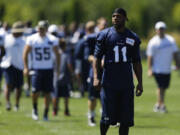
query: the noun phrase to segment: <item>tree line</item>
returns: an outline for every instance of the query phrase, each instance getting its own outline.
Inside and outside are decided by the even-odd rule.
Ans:
[[[150,31],[154,26],[155,22],[161,20],[166,22],[170,31],[176,31],[180,30],[180,2],[177,0],[118,0],[15,0],[0,0],[0,20],[9,22],[11,25],[15,21],[20,20],[25,21],[32,20],[34,25],[36,24],[38,20],[44,19],[48,19],[50,23],[63,24],[69,24],[73,21],[79,23],[84,23],[90,20],[95,20],[100,17],[104,17],[108,19],[109,24],[111,24],[111,16],[114,8],[121,7],[126,8],[129,20],[127,24],[133,30],[141,36],[146,37]]]

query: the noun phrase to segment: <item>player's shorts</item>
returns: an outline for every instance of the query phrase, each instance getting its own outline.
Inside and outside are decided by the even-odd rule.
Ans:
[[[169,87],[170,81],[170,74],[165,74],[153,73],[156,83],[158,87],[158,88],[162,88],[165,89]]]
[[[70,97],[70,87],[71,89],[70,84],[64,84],[62,85],[60,81],[57,81],[53,92],[52,91],[52,96],[56,98],[61,97]]]
[[[91,78],[87,79],[89,80],[88,83],[88,96],[89,100],[94,100],[96,98],[100,98],[100,91],[96,90],[93,85],[93,79]]]
[[[101,90],[100,95],[101,96],[102,110],[101,123],[103,123],[107,125],[116,125],[117,123],[121,123],[121,124],[129,126],[133,126],[134,124],[134,90],[132,89],[123,90],[115,90],[103,87]]]
[[[53,71],[52,69],[48,69],[46,70],[34,70],[34,72],[31,77],[32,87],[32,91],[33,93],[41,91],[46,93],[50,93],[53,89]]]
[[[10,85],[14,88],[20,88],[23,84],[23,71],[18,69],[11,65],[10,67],[6,68],[3,69],[3,72],[5,79],[7,85]]]

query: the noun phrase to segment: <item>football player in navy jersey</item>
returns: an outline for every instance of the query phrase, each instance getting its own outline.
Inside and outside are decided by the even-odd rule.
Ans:
[[[100,94],[101,98],[102,106],[102,114],[101,118],[100,127],[101,135],[106,135],[108,129],[110,125],[115,125],[120,122],[119,135],[128,135],[129,127],[134,126],[134,92],[133,73],[133,69],[137,79],[136,96],[141,96],[143,91],[142,78],[142,68],[140,54],[140,44],[141,42],[137,35],[128,29],[126,28],[125,24],[128,19],[127,15],[125,10],[121,8],[114,9],[112,16],[112,20],[113,26],[104,30],[98,34],[96,40],[96,44],[94,54],[93,71],[94,69],[94,80],[93,84],[95,88],[101,90]],[[100,76],[101,60],[104,55],[104,61],[103,74],[104,75]]]

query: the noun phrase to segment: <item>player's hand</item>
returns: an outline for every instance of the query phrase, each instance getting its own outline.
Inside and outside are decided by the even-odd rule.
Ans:
[[[93,85],[95,89],[100,91],[101,89],[101,83],[99,79],[94,79],[93,84]]]
[[[152,77],[153,74],[152,69],[148,69],[148,74],[147,72],[148,76],[148,77]]]
[[[60,73],[60,71],[58,69],[56,72],[57,77],[59,77]]]
[[[24,68],[23,72],[25,76],[26,74],[26,77],[29,73],[29,69],[28,68]]]
[[[136,87],[136,96],[141,96],[143,92],[143,86],[138,84]]]

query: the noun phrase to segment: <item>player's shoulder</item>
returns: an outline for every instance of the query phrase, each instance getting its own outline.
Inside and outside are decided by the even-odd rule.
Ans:
[[[106,38],[106,36],[107,38],[109,34],[112,33],[112,27],[109,27],[103,30],[98,33],[97,34],[96,38],[99,40],[102,40]]]
[[[135,32],[131,30],[126,28],[127,37],[128,36],[132,38],[140,40],[139,36],[138,36],[136,32],[135,34]]]
[[[174,37],[170,36],[172,35],[166,34],[165,33],[165,38],[172,42],[176,42],[175,41]]]
[[[97,34],[98,33],[91,33],[93,34],[89,34],[87,37],[88,41],[90,39],[92,39],[96,38]]]
[[[38,33],[35,33],[27,37],[27,39],[35,39],[39,36]]]
[[[126,40],[131,39],[129,40],[134,40],[135,42],[135,44],[140,44],[141,42],[140,38],[139,37],[135,32],[131,30],[126,28],[126,36],[128,39]]]

